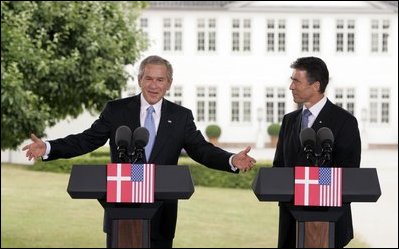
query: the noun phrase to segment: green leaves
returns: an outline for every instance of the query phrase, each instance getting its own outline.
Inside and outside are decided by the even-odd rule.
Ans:
[[[134,24],[140,10],[145,4],[141,2],[47,2],[32,2],[1,1],[1,68],[2,118],[1,149],[15,148],[33,132],[39,135],[43,135],[45,128],[69,116],[76,117],[85,109],[92,111],[100,111],[107,101],[118,97],[125,84],[127,79],[123,69],[125,63],[134,63],[147,44]]]

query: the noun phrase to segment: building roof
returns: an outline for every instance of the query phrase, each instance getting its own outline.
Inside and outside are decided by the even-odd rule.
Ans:
[[[172,10],[188,9],[195,10],[203,10],[203,9],[239,11],[246,11],[279,12],[305,12],[324,13],[328,12],[351,13],[397,13],[398,7],[398,1],[149,1],[149,9],[154,9],[163,10],[167,9]]]
[[[222,8],[229,4],[235,2],[233,1],[149,1],[149,7],[152,9],[185,9],[189,8],[200,9],[209,9]]]

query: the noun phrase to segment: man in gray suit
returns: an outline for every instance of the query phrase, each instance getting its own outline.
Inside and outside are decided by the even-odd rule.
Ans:
[[[299,136],[301,129],[302,113],[310,111],[307,121],[304,128],[311,127],[317,132],[321,127],[328,127],[332,132],[335,139],[332,151],[331,161],[325,166],[336,167],[360,167],[361,145],[357,120],[354,116],[345,110],[329,101],[324,94],[326,88],[329,81],[329,73],[326,64],[320,58],[312,57],[303,57],[296,60],[290,67],[294,69],[291,78],[292,82],[290,86],[295,103],[304,105],[303,107],[284,116],[281,127],[273,164],[273,167],[294,167],[297,165],[308,165],[305,153],[301,149],[301,145]],[[279,234],[278,247],[291,248],[295,247],[296,233],[296,226],[295,221],[289,210],[293,203],[280,203]],[[350,203],[345,203],[342,207],[344,214],[336,223],[335,232],[335,247],[345,247],[353,237],[353,230]]]
[[[256,161],[247,154],[250,150],[249,146],[237,154],[230,153],[219,148],[206,141],[200,131],[196,128],[192,112],[188,109],[164,99],[166,92],[170,89],[173,78],[173,70],[171,64],[166,60],[158,56],[149,56],[142,61],[139,68],[138,83],[141,89],[141,94],[131,97],[108,102],[98,119],[86,130],[79,134],[71,135],[60,139],[44,142],[32,134],[33,143],[23,147],[29,159],[41,157],[45,160],[52,160],[60,158],[70,158],[90,152],[105,144],[108,138],[111,151],[111,161],[115,163],[118,159],[117,154],[117,147],[115,143],[115,133],[119,126],[126,125],[132,130],[145,125],[147,109],[151,108],[151,113],[155,129],[155,139],[151,151],[146,151],[148,155],[147,162],[159,165],[177,165],[181,150],[185,149],[189,156],[201,164],[214,169],[235,173],[249,170],[254,166]],[[151,247],[168,248],[172,247],[177,217],[177,201],[164,201],[159,211],[151,221]],[[110,247],[110,235],[109,220],[106,216],[104,230],[108,234],[107,243]],[[133,147],[128,149],[132,151]]]

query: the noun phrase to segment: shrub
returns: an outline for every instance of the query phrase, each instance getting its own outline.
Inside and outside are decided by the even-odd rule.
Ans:
[[[220,126],[219,126],[215,124],[211,124],[213,125],[208,125],[206,128],[205,132],[207,137],[210,138],[219,138],[221,134],[221,130]]]
[[[267,130],[268,134],[271,136],[278,136],[280,131],[280,126],[281,128],[280,124],[276,123],[271,123],[273,124],[270,124]]]
[[[259,161],[255,164],[258,165],[250,171],[245,173],[235,174],[230,173],[223,171],[216,170],[208,168],[196,162],[190,158],[180,158],[178,164],[179,165],[185,165],[189,167],[192,178],[195,186],[219,187],[222,188],[231,188],[250,189],[254,180],[256,175],[261,167],[271,167],[272,164],[271,161]]]

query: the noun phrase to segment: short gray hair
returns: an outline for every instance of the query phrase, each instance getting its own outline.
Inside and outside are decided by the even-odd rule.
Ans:
[[[141,63],[139,69],[138,79],[140,82],[143,76],[145,67],[149,64],[161,65],[165,65],[167,69],[167,78],[169,82],[172,82],[173,78],[173,70],[172,66],[169,61],[159,56],[153,55],[145,58]]]

